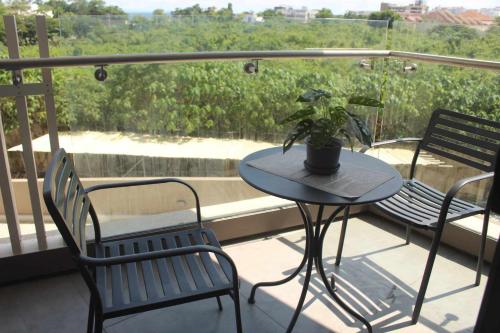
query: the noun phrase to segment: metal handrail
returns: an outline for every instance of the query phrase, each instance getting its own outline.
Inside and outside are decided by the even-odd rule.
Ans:
[[[390,56],[396,58],[424,61],[425,62],[437,63],[457,66],[477,68],[496,70],[500,70],[500,62],[496,61],[484,60],[467,58],[447,56],[419,53],[400,51],[390,51]]]
[[[240,60],[253,59],[310,59],[333,58],[386,58],[390,57],[423,61],[449,65],[496,70],[500,70],[500,62],[429,54],[384,50],[365,50],[354,49],[350,50],[295,50],[273,51],[244,51],[188,52],[148,54],[127,54],[92,56],[72,56],[41,58],[0,59],[0,69],[9,71],[33,68],[45,68],[123,64],[137,64],[183,62]]]

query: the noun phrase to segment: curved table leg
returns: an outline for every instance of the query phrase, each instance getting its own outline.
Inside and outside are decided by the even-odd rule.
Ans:
[[[286,331],[288,333],[292,332],[294,326],[301,312],[305,299],[307,293],[310,280],[312,271],[313,260],[308,260],[307,265],[306,273],[302,290],[299,300],[299,302],[296,308],[292,318]]]
[[[331,224],[337,215],[343,210],[344,210],[344,214],[348,214],[349,208],[348,206],[340,206],[332,212],[332,213],[327,220],[326,220],[322,230],[321,231],[319,238],[320,249],[320,253],[316,258],[315,256],[316,271],[317,271],[320,276],[322,274],[321,273],[319,269],[321,260],[322,260],[322,249],[325,236],[328,229]],[[334,275],[332,273],[332,277],[330,285],[333,290],[336,291]],[[321,266],[322,268],[322,264],[321,262]]]
[[[310,250],[311,239],[312,231],[312,223],[311,226],[311,230],[309,230],[308,223],[308,217],[301,204],[297,203],[300,212],[305,226],[306,236],[306,242],[304,254],[303,258],[301,262],[297,268],[292,274],[285,278],[277,281],[267,282],[261,282],[256,284],[252,287],[250,295],[247,301],[251,304],[255,304],[255,295],[257,288],[261,287],[274,286],[283,284],[288,282],[297,276],[300,272],[304,266],[308,258]],[[310,214],[307,212],[308,216]]]
[[[292,332],[294,326],[301,312],[305,297],[307,293],[312,271],[312,266],[315,261],[314,259],[316,250],[317,239],[321,225],[321,217],[323,210],[323,206],[320,206],[318,214],[318,220],[315,227],[315,231],[313,234],[313,225],[311,216],[309,210],[306,205],[301,203],[297,203],[299,207],[303,213],[304,221],[306,225],[306,232],[308,240],[310,240],[309,244],[309,248],[307,252],[307,266],[306,273],[302,290],[299,300],[299,302],[295,310],[286,332],[288,333]]]
[[[320,234],[318,229],[317,233],[319,236],[318,240],[322,245],[326,232],[327,231],[323,231],[325,228],[325,226],[327,230],[329,226],[333,221],[333,220],[341,211],[345,209],[345,206],[340,206],[332,212],[332,213],[325,222],[323,229]],[[316,223],[321,223],[322,219],[323,211],[323,206],[320,206],[320,209],[318,210],[318,214],[317,218]],[[319,269],[318,271],[319,263],[319,257],[315,255],[314,257],[314,261],[317,273],[320,274]]]
[[[337,209],[330,217],[325,223],[318,240],[319,242],[316,255],[317,256],[316,261],[318,266],[316,268],[319,272],[325,286],[330,294],[337,304],[339,304],[343,309],[354,317],[361,321],[367,328],[370,333],[372,332],[372,328],[369,322],[363,317],[359,314],[353,310],[339,298],[334,289],[334,279],[333,275],[331,285],[328,279],[324,270],[322,259],[323,244],[324,238],[329,227],[335,216],[340,210],[346,208],[344,207],[340,207],[341,209]]]
[[[289,276],[281,280],[272,282],[262,282],[254,285],[251,291],[251,294],[248,300],[251,304],[255,303],[255,293],[257,288],[263,286],[273,286],[286,283],[299,274],[307,261],[307,265],[303,288],[297,306],[286,332],[290,333],[293,329],[302,309],[308,289],[311,277],[313,264],[315,264],[317,272],[321,277],[326,288],[336,303],[337,303],[347,312],[362,322],[367,328],[370,333],[372,332],[372,328],[368,321],[359,314],[353,310],[338,297],[329,282],[323,267],[322,256],[324,238],[329,227],[333,220],[346,206],[338,207],[329,217],[325,223],[323,229],[321,229],[321,223],[324,206],[320,204],[316,223],[313,229],[313,221],[309,209],[305,204],[297,202],[305,226],[306,236],[306,246],[304,256],[298,268]]]

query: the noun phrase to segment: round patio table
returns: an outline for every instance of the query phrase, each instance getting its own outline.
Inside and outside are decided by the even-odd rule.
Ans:
[[[247,156],[240,163],[239,172],[242,179],[253,187],[274,196],[295,201],[301,214],[305,228],[306,236],[306,242],[304,254],[302,261],[296,270],[290,275],[279,281],[257,283],[253,286],[248,302],[255,304],[255,294],[257,287],[272,286],[283,284],[293,279],[303,268],[307,264],[304,282],[299,301],[287,330],[287,332],[291,332],[301,311],[309,285],[313,263],[320,275],[325,287],[336,303],[366,326],[369,332],[373,332],[370,323],[341,300],[336,293],[334,275],[329,282],[323,267],[322,257],[323,243],[327,230],[334,219],[341,211],[345,210],[344,216],[348,216],[349,206],[377,202],[392,196],[398,192],[402,186],[403,181],[398,171],[383,161],[364,154],[343,149],[340,156],[340,163],[350,163],[377,172],[381,172],[393,177],[360,197],[354,198],[346,198],[323,191],[312,187],[256,168],[247,164],[247,162],[281,152],[281,146],[258,151]],[[338,206],[333,212],[322,225],[324,206]],[[318,206],[318,212],[315,224],[307,204]],[[297,146],[297,149],[305,150],[305,146]]]

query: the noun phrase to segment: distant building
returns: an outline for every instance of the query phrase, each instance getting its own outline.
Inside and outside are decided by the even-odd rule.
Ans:
[[[380,11],[389,10],[398,13],[402,16],[415,15],[421,15],[427,13],[428,7],[423,0],[418,0],[413,3],[406,5],[394,4],[390,3],[382,2],[380,6]]]
[[[423,16],[423,20],[428,21],[441,23],[448,24],[465,25],[470,26],[476,28],[480,30],[486,30],[494,21],[493,17],[481,14],[476,10],[467,10],[457,15],[453,13],[447,9],[439,8],[434,10]]]
[[[246,23],[257,23],[264,22],[264,18],[259,16],[256,14],[252,12],[250,13],[245,13],[242,18],[242,21]]]
[[[466,19],[471,19],[479,22],[484,25],[490,25],[494,23],[494,18],[493,16],[485,15],[476,10],[467,10],[457,15]]]
[[[421,15],[415,14],[417,15],[409,15],[403,16],[403,19],[408,22],[418,23],[423,21],[423,19]]]
[[[307,7],[303,7],[299,9],[296,9],[290,6],[277,6],[279,7],[274,7],[274,11],[279,14],[283,15],[284,17],[301,19],[302,20],[307,21],[314,18],[318,11],[319,10],[308,10],[308,8]]]
[[[500,7],[497,7],[493,8],[483,8],[479,10],[480,13],[487,16],[496,17],[500,16]]]
[[[440,7],[436,7],[435,10],[442,9],[448,10],[450,12],[456,15],[460,14],[466,11],[466,8],[462,7],[443,7],[445,8]]]

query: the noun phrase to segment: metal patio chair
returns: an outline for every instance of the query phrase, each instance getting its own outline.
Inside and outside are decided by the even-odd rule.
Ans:
[[[399,193],[390,198],[374,204],[377,209],[390,216],[406,224],[406,244],[409,244],[412,227],[433,231],[434,235],[412,317],[412,322],[417,323],[444,227],[446,223],[478,214],[484,215],[477,267],[475,285],[479,285],[480,282],[490,209],[488,200],[484,208],[454,197],[465,185],[493,177],[495,168],[496,157],[500,147],[500,123],[442,109],[436,109],[433,113],[423,138],[407,138],[378,142],[371,146],[376,147],[388,144],[404,142],[418,142],[411,165],[409,179],[405,180],[404,184]],[[456,161],[481,171],[479,175],[459,180],[445,194],[414,178],[417,159],[421,151],[425,151]],[[348,218],[346,213],[343,220],[335,265],[339,265],[345,236]],[[364,147],[360,152],[364,152],[370,148]]]
[[[500,316],[498,316],[498,310],[500,307],[500,239],[497,239],[497,241],[490,268],[487,283],[484,291],[480,309],[477,318],[476,323],[473,333],[479,333],[500,332]],[[490,211],[500,215],[500,156],[497,156],[497,160],[495,168],[495,173],[489,198]]]
[[[59,149],[54,155],[46,173],[43,186],[43,195],[48,210],[64,239],[90,291],[90,299],[87,332],[102,332],[104,320],[111,318],[208,298],[216,297],[220,311],[222,307],[219,296],[230,295],[234,301],[236,320],[236,332],[242,332],[238,289],[239,285],[236,267],[230,257],[223,251],[213,232],[202,225],[198,195],[190,185],[178,179],[168,178],[98,185],[85,189],[78,178],[71,160],[63,149]],[[106,241],[101,239],[99,220],[88,194],[93,191],[114,188],[168,183],[172,182],[185,185],[195,197],[198,226],[190,229],[132,238],[121,237]],[[85,226],[89,214],[95,231],[94,256],[87,254]]]

